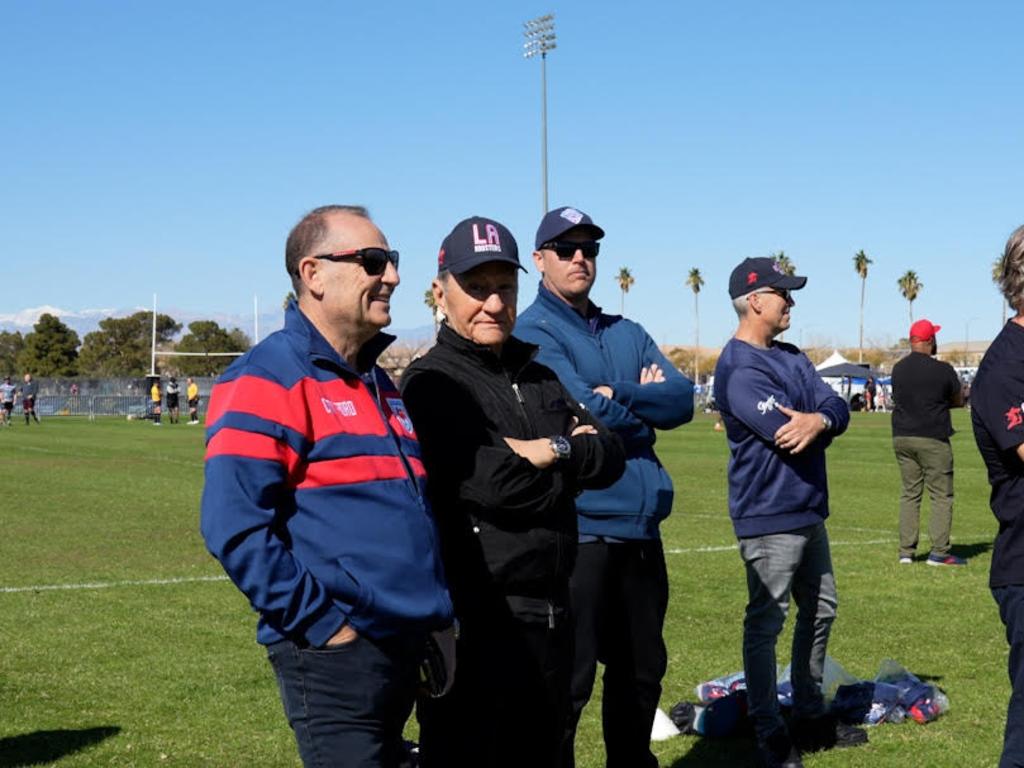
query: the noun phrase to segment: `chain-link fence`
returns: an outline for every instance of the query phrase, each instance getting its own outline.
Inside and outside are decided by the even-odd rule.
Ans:
[[[35,400],[35,410],[40,417],[81,416],[92,418],[99,416],[115,416],[145,419],[152,417],[153,405],[149,394],[150,382],[143,378],[91,379],[67,379],[41,378],[36,380],[40,391]],[[193,379],[199,388],[199,415],[204,417],[210,392],[216,379],[210,377],[198,377]],[[186,381],[183,377],[179,382],[179,409],[184,419],[189,416],[186,389]],[[162,400],[161,404],[166,414],[167,406],[165,390],[168,378],[164,377],[161,381]],[[15,381],[16,386],[20,389],[23,382]],[[19,391],[18,412],[21,407]]]

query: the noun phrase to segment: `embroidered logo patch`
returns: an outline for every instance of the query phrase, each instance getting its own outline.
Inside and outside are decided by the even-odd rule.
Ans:
[[[1006,412],[1005,416],[1007,420],[1007,430],[1011,430],[1019,426],[1024,423],[1024,413],[1021,406],[1013,406]]]
[[[766,400],[758,402],[756,407],[760,414],[764,415],[771,411],[775,410],[777,403],[773,394],[766,399]]]
[[[579,224],[583,217],[583,214],[574,208],[567,208],[559,214],[559,215],[574,224]]]
[[[413,424],[402,400],[398,398],[385,398],[387,405],[392,414],[406,432],[410,433],[414,432]]]
[[[352,401],[332,401],[326,398],[321,398],[321,401],[327,413],[332,414],[336,414],[347,417],[353,417],[357,415],[356,407]]]

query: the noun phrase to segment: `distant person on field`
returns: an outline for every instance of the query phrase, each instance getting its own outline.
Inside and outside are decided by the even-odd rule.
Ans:
[[[150,391],[152,414],[154,425],[161,426],[161,393],[159,379],[154,379]]]
[[[186,393],[189,410],[189,424],[199,424],[198,416],[199,402],[199,388],[192,377],[187,377],[187,389]]]
[[[953,455],[949,440],[952,433],[950,408],[963,406],[962,386],[952,365],[934,359],[937,350],[936,335],[940,327],[923,318],[912,324],[909,334],[911,353],[896,363],[892,372],[892,394],[893,402],[892,429],[894,450],[901,474],[902,488],[899,505],[899,563],[911,564],[918,544],[920,508],[924,487],[928,490],[931,502],[931,520],[929,531],[931,550],[926,562],[935,566],[962,566],[966,561],[950,553],[950,537],[954,496]]]
[[[865,412],[874,412],[876,405],[876,395],[877,389],[875,381],[872,377],[869,376],[866,381],[864,388],[864,392]]]
[[[13,411],[16,395],[16,386],[12,384],[10,376],[6,376],[0,386],[0,413],[4,426],[11,426],[11,415]]]
[[[170,423],[175,424],[179,422],[179,399],[180,389],[176,377],[172,376],[169,380],[165,393],[166,401],[166,405],[168,410]]]
[[[362,207],[326,206],[308,213],[288,235],[284,261],[297,298],[286,308],[284,325],[231,364],[210,393],[201,529],[207,546],[259,615],[257,641],[265,646],[304,766],[332,768],[397,768],[404,763],[403,728],[413,706],[431,633],[452,626],[453,609],[444,581],[433,514],[425,496],[426,476],[413,426],[397,389],[375,360],[395,338],[380,331],[390,323],[390,299],[399,282],[398,256]],[[439,694],[451,672],[449,664],[427,664]]]
[[[716,367],[715,390],[731,453],[728,471],[729,509],[745,569],[749,597],[743,627],[743,656],[749,712],[755,728],[759,765],[769,768],[803,766],[799,753],[834,746],[853,746],[867,741],[866,732],[840,723],[826,713],[822,684],[828,639],[837,608],[837,594],[825,521],[829,513],[825,450],[849,426],[849,406],[818,375],[809,359],[795,346],[774,339],[790,327],[790,312],[795,303],[791,292],[803,288],[807,278],[783,274],[772,258],[754,258],[743,261],[730,275],[729,292],[740,321],[735,336],[725,345]],[[798,607],[792,651],[793,716],[787,727],[781,716],[777,697],[776,644],[788,611],[791,594]]]
[[[30,372],[24,375],[24,382],[21,388],[21,397],[22,407],[26,425],[30,425],[30,416],[37,424],[40,421],[35,410],[35,402],[38,395],[38,384],[33,378]]]
[[[626,448],[626,472],[612,487],[585,491],[578,499],[579,551],[570,586],[576,623],[571,717],[563,743],[562,768],[573,768],[577,723],[591,696],[599,661],[603,666],[602,725],[608,768],[656,768],[657,760],[650,748],[650,737],[668,659],[662,632],[670,593],[659,525],[672,511],[674,495],[672,480],[655,453],[656,429],[675,429],[693,418],[693,384],[666,359],[645,329],[635,321],[603,312],[589,297],[598,275],[599,244],[605,233],[588,215],[573,207],[559,207],[544,215],[535,236],[534,265],[542,276],[536,297],[517,322],[515,335],[540,347],[537,360],[555,371],[571,394],[622,440]]]
[[[1008,672],[1012,689],[1008,707],[1003,750],[999,768],[1024,767],[1024,229],[1024,225],[1012,233],[1006,245],[1000,272],[999,283],[1005,298],[1017,313],[1003,328],[986,352],[973,381],[973,406],[971,415],[976,443],[986,466],[991,489],[990,506],[998,522],[998,532],[993,545],[989,584],[998,606],[1009,646]]]

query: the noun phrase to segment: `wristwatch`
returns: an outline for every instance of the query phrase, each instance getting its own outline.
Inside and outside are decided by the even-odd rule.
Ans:
[[[559,435],[549,437],[549,443],[557,461],[571,458],[571,445],[569,441],[566,437]]]
[[[823,413],[819,413],[823,423],[826,431],[830,431],[833,425],[831,419]]]

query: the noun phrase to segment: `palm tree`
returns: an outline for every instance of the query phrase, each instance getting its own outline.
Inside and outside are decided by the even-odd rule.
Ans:
[[[908,300],[910,321],[913,325],[913,315],[912,308],[913,302],[918,296],[923,287],[923,283],[919,281],[915,271],[909,270],[898,280],[898,286],[903,297]]]
[[[294,291],[289,291],[284,298],[282,304],[282,308],[286,310],[291,302],[297,299],[296,295]]]
[[[436,337],[439,325],[438,318],[438,308],[432,287],[426,289],[424,296],[424,303],[431,313],[432,320],[434,327],[434,332]]]
[[[698,296],[701,289],[705,282],[698,268],[692,268],[689,273],[686,283],[692,290],[694,294],[695,312],[695,333],[694,356],[694,383],[699,382],[699,313]]]
[[[784,252],[781,249],[780,251],[769,255],[775,262],[779,270],[785,275],[790,276],[795,275],[796,267]],[[779,339],[783,341],[785,337],[784,333],[779,333]]]
[[[625,296],[629,291],[630,287],[634,284],[635,278],[631,275],[630,270],[626,267],[622,267],[619,272],[617,279],[622,294],[621,307],[621,314],[624,314],[624,306]]]
[[[862,281],[860,304],[859,354],[858,357],[858,363],[863,363],[863,337],[864,315],[864,308],[866,281],[868,273],[868,266],[873,262],[861,249],[853,258],[855,269]]]
[[[1000,292],[1001,296],[1002,312],[1002,320],[1001,325],[1006,325],[1007,303],[1004,296],[1002,298],[1002,285],[1001,285],[1003,270],[1003,258],[1001,254],[992,264],[992,279],[997,288]]]
[[[783,274],[791,276],[795,274],[796,267],[785,253],[780,250],[779,252],[770,254],[769,258],[772,258]]]

